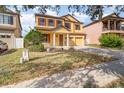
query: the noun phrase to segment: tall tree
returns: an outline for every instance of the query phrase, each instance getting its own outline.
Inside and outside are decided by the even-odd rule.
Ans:
[[[102,17],[104,12],[105,7],[106,8],[110,9],[108,8],[112,7],[114,8],[114,12],[117,14],[121,14],[119,13],[124,12],[124,5],[68,5],[67,7],[69,8],[67,8],[73,15],[75,12],[80,14],[83,13],[90,16],[92,21],[93,20],[99,19],[99,21]],[[4,11],[5,9],[5,7],[13,7],[16,11],[20,12],[20,10],[27,11],[28,9],[32,9],[36,8],[40,13],[44,14],[48,11],[46,10],[49,10],[57,12],[57,14],[61,12],[61,10],[60,12],[61,6],[59,5],[53,5],[55,6],[51,5],[24,5],[20,6],[14,5],[12,6],[0,6],[0,11]]]

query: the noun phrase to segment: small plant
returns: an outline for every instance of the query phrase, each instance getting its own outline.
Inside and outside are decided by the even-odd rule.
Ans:
[[[106,35],[102,35],[99,40],[102,46],[113,48],[122,48],[123,46],[123,42],[122,38],[115,34],[104,34]]]
[[[88,79],[83,87],[86,88],[94,88],[98,87],[96,84],[95,80],[94,80],[93,76],[88,76]]]
[[[38,44],[40,45],[33,45],[28,47],[29,51],[34,52],[41,52],[45,51],[44,46],[43,44]]]
[[[97,86],[93,83],[89,81],[88,82],[87,81],[83,87],[86,88],[96,88]]]
[[[65,71],[67,69],[71,69],[72,67],[72,63],[68,61],[64,62],[60,67],[61,71]]]

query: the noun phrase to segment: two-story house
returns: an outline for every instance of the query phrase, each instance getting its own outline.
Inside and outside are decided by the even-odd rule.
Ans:
[[[95,21],[85,26],[84,27],[84,31],[87,35],[87,39],[89,40],[89,44],[100,44],[99,40],[100,36],[104,34],[108,34],[109,32],[109,34],[113,33],[123,37],[124,35],[124,18],[120,17],[114,13],[111,14],[107,16],[102,18],[101,20]]]
[[[21,37],[21,31],[22,29],[20,21],[20,14],[14,12],[8,9],[5,10],[7,11],[1,12],[0,13],[0,40],[8,44],[8,48],[10,49],[15,48],[15,38],[17,38]]]
[[[84,40],[86,35],[84,33],[83,27],[83,23],[82,23],[72,16],[68,14],[68,15],[63,16],[59,17],[47,15],[37,14],[35,14],[35,19],[37,31],[39,31],[43,33],[45,37],[44,45],[47,47],[62,47],[79,46],[84,46]]]

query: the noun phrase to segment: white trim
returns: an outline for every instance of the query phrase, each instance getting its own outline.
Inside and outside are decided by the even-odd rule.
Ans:
[[[53,47],[57,46],[56,45],[56,35],[57,34],[53,33]]]
[[[14,34],[8,33],[0,33],[0,35],[12,35]]]
[[[67,34],[67,46],[69,46],[69,34]]]

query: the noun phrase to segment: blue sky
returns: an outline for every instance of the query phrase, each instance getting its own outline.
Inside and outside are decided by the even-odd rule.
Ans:
[[[34,14],[39,12],[36,10],[38,9],[31,9],[26,12],[23,12],[22,10],[21,15],[21,19],[22,29],[23,27],[22,35],[25,36],[30,30],[30,26],[32,29],[35,25],[35,19]],[[78,19],[80,21],[84,23],[84,25],[89,24],[91,22],[90,17],[84,14],[75,13],[75,16],[74,17]],[[60,13],[57,15],[56,12],[54,12],[49,10],[48,9],[46,14],[55,16],[60,16],[65,15],[69,13],[67,7],[68,6],[62,6],[60,10]],[[113,8],[108,8],[104,10],[105,12],[104,11],[104,16],[108,15],[114,12]]]

